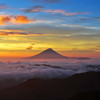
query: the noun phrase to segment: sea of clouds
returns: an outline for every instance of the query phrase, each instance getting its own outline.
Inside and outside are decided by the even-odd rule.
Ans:
[[[26,80],[32,78],[42,78],[46,79],[57,78],[64,78],[69,77],[75,74],[80,73],[92,71],[100,71],[100,59],[95,59],[83,60],[73,59],[70,59],[66,60],[58,60],[60,61],[56,60],[49,61],[43,60],[43,61],[27,60],[21,60],[13,62],[2,62],[1,60],[0,65],[0,79],[7,79],[5,78],[9,79],[10,78],[18,80],[20,79],[24,79]]]

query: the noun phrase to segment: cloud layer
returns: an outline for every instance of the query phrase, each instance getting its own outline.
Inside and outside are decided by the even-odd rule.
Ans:
[[[0,36],[38,36],[49,35],[51,34],[39,33],[30,33],[20,30],[4,30],[0,29]]]

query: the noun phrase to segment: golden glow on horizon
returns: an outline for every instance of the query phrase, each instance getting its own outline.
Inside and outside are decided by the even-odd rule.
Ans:
[[[57,51],[61,51],[61,55],[62,54],[66,56],[71,56],[71,57],[75,56],[98,57],[100,56],[100,50],[99,42],[100,42],[99,38],[95,40],[87,39],[83,40],[85,39],[75,38],[71,37],[70,35],[66,37],[65,34],[38,34],[28,33],[24,34],[25,31],[21,30],[16,30],[4,29],[0,29],[0,56],[3,57],[26,57],[34,55],[48,48],[52,48]]]
[[[44,50],[39,51],[41,50],[24,50],[20,51],[16,50],[12,50],[10,51],[1,51],[0,53],[0,57],[27,57],[35,55],[43,51]],[[65,56],[74,57],[100,57],[100,53],[98,52],[80,52],[76,53],[78,52],[65,51],[61,51],[61,52],[56,50],[56,51]]]
[[[5,43],[0,43],[0,53],[1,57],[23,57],[27,56],[26,57],[34,55],[48,48],[52,48],[57,51],[61,51],[61,55],[62,54],[66,56],[72,56],[70,57],[77,56],[82,56],[99,57],[100,55],[100,50],[96,50],[96,44],[98,45],[97,43],[93,45],[88,46],[83,40],[83,42],[79,40],[75,40],[71,41],[70,39],[66,40],[68,39],[62,41],[56,40],[52,41],[52,38],[50,38],[46,41],[45,38],[46,37],[41,37],[43,38],[38,40],[37,39],[36,37],[32,37],[32,39],[29,38],[31,37],[27,37],[27,39],[23,36],[15,37],[17,36],[12,36],[8,37],[10,36],[5,37],[4,35],[4,40],[1,41]],[[35,43],[31,41],[29,40],[31,40],[34,39]],[[67,44],[64,43],[66,42]],[[44,42],[45,40],[46,42]],[[44,38],[44,41],[43,39]],[[10,42],[7,42],[8,41]]]

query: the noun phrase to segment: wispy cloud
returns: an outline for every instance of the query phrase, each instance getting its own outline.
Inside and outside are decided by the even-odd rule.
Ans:
[[[90,29],[100,29],[100,27],[96,27],[84,26],[71,24],[60,24],[60,26],[67,27],[75,28],[79,28]]]
[[[9,7],[8,6],[4,4],[0,4],[0,8],[1,10],[4,9],[9,9]]]
[[[96,21],[100,21],[100,17],[94,17],[91,19],[94,19]]]
[[[47,12],[56,13],[65,13],[65,11],[63,10],[57,9],[55,10],[49,9],[41,11],[43,12]]]
[[[100,48],[100,46],[95,46],[99,48]]]
[[[77,50],[70,50],[70,52],[96,52],[93,50],[81,50],[75,49]]]
[[[28,13],[32,13],[41,12],[50,13],[54,14],[59,13],[65,16],[72,16],[80,14],[87,15],[85,14],[90,14],[90,12],[68,12],[64,10],[60,9],[44,9],[44,6],[33,6],[33,7],[26,9],[21,9],[23,12]]]
[[[32,7],[28,9],[22,9],[23,12],[27,13],[31,13],[42,12],[55,13],[63,13],[61,14],[65,13],[65,10],[55,9],[43,9],[43,7],[41,6],[35,6],[33,7]]]
[[[100,21],[100,17],[81,17],[78,19],[82,22],[92,21],[96,21],[99,22]]]
[[[66,16],[71,16],[79,14],[78,12],[66,13],[66,12],[62,14]]]
[[[21,9],[23,12],[28,13],[37,12],[41,12],[44,7],[45,6],[41,6],[37,5],[39,6],[34,6],[28,9]]]
[[[39,36],[50,35],[52,34],[39,33],[30,33],[20,30],[5,30],[7,29],[4,30],[0,29],[0,36]]]

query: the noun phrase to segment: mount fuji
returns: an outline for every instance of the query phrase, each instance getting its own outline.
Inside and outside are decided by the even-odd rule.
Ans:
[[[34,56],[29,57],[27,58],[36,59],[67,59],[69,57],[66,57],[60,54],[53,50],[54,49],[48,48],[50,49],[45,50],[42,52]]]
[[[82,60],[89,59],[91,58],[85,57],[70,57],[64,56],[55,51],[51,48],[50,48],[48,49],[47,49],[40,53],[34,56],[28,57],[30,59],[79,59]]]

